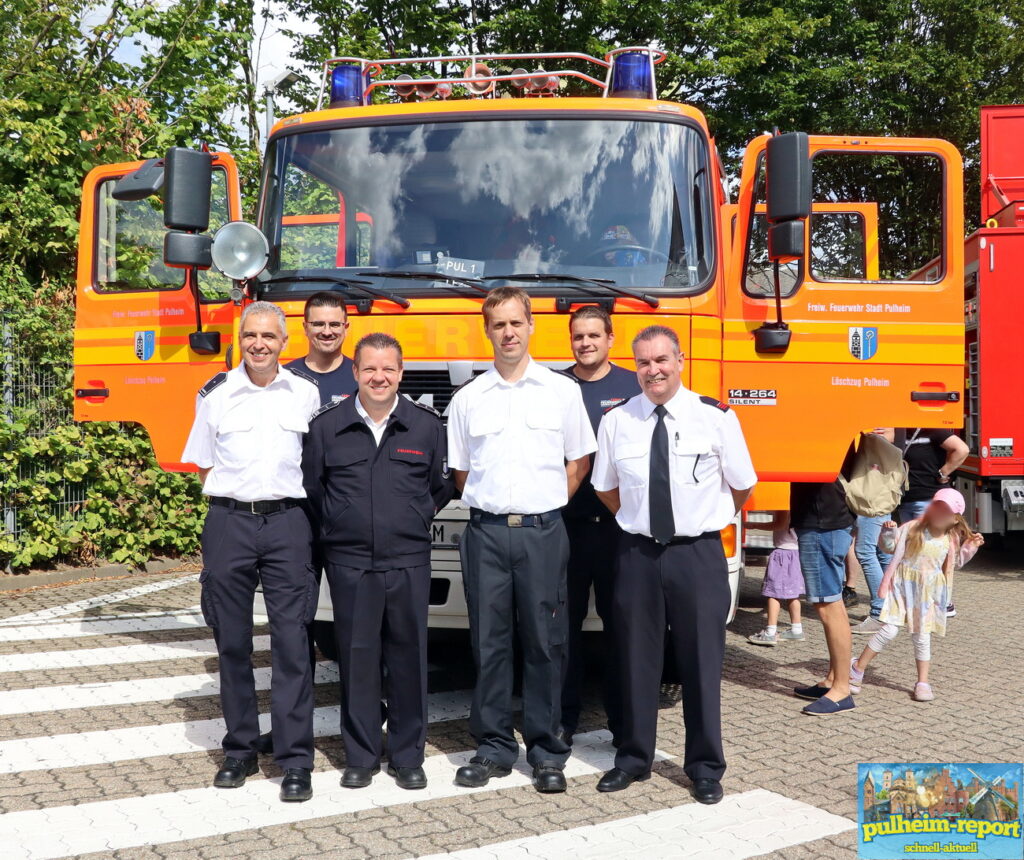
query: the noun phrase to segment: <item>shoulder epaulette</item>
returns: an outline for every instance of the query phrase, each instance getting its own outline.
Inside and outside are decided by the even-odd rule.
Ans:
[[[432,406],[421,402],[417,400],[410,400],[411,403],[418,408],[430,413],[439,419],[441,418],[440,413]]]
[[[728,412],[730,409],[729,405],[709,396],[700,395],[699,398],[701,402],[717,408],[723,412]]]
[[[321,406],[311,415],[310,420],[312,420],[345,402],[343,398],[340,400],[333,400]]]
[[[580,379],[572,372],[571,368],[567,368],[557,369],[552,368],[555,372],[568,378],[579,385]]]
[[[305,371],[292,367],[284,368],[299,377],[311,383],[318,388],[319,385],[317,379],[313,376]]]
[[[200,397],[205,397],[227,380],[228,374],[225,372],[220,372],[207,381],[198,393]]]
[[[472,376],[467,380],[454,388],[452,392],[452,397],[464,388],[483,376],[483,372]]]
[[[605,410],[603,414],[607,414],[612,411],[623,406],[628,403],[638,395],[633,395],[617,402],[610,406]]]

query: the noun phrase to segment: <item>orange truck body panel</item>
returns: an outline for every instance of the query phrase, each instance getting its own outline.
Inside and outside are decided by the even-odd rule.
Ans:
[[[935,283],[890,283],[870,287],[862,283],[819,282],[810,277],[782,305],[794,337],[785,355],[757,354],[751,331],[774,316],[774,301],[742,292],[746,230],[754,205],[753,188],[766,137],[753,140],[744,158],[737,205],[726,201],[719,181],[712,182],[716,270],[710,289],[695,295],[660,294],[658,310],[630,298],[616,299],[614,361],[631,367],[630,342],[636,332],[654,321],[676,329],[687,357],[683,381],[694,390],[728,401],[731,390],[775,390],[774,405],[735,404],[762,482],[753,505],[762,508],[786,507],[786,480],[829,480],[835,476],[849,442],[859,431],[879,425],[961,427],[960,402],[911,402],[912,390],[961,392],[963,384],[963,267],[962,164],[956,149],[942,140],[810,137],[812,151],[930,152],[942,160],[946,172],[944,273]],[[109,397],[76,397],[75,418],[82,421],[136,421],[148,429],[158,461],[167,469],[188,469],[179,460],[192,419],[195,391],[231,357],[191,354],[187,338],[194,326],[195,310],[188,290],[105,293],[95,288],[93,200],[98,182],[132,170],[132,164],[93,169],[84,185],[75,349],[75,389],[109,389]],[[481,296],[414,297],[406,311],[385,300],[376,300],[369,314],[352,314],[348,343],[371,331],[388,331],[402,342],[407,362],[490,361],[491,353],[480,322]],[[281,119],[274,132],[324,126],[340,120],[411,121],[455,115],[566,113],[686,118],[698,128],[713,148],[702,113],[690,106],[653,100],[578,98],[518,98],[381,105],[325,110]],[[570,363],[567,316],[550,297],[534,299],[536,326],[531,352],[541,362]],[[816,204],[815,211],[855,211],[865,216],[869,275],[877,276],[878,214],[874,204]],[[221,332],[224,343],[231,343],[241,307],[229,301],[202,305],[203,325]],[[300,300],[281,300],[290,327],[286,360],[306,353]],[[851,326],[877,327],[879,347],[872,361],[857,360],[849,348]],[[133,349],[137,331],[155,332],[155,357],[140,362]],[[228,173],[232,218],[238,218],[237,175],[229,158],[220,159]]]

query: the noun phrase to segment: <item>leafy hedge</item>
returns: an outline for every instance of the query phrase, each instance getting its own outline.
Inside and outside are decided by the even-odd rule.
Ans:
[[[86,564],[98,558],[140,565],[155,555],[175,555],[196,552],[205,505],[196,476],[163,472],[155,462],[147,433],[138,426],[109,423],[72,424],[71,419],[71,297],[68,290],[49,283],[35,289],[15,273],[0,276],[0,302],[8,336],[8,346],[0,345],[0,364],[7,372],[3,383],[9,392],[14,384],[43,378],[56,383],[52,393],[21,388],[13,408],[5,406],[0,428],[0,495],[4,508],[15,508],[19,529],[16,535],[0,531],[0,566],[19,570],[60,560]],[[68,504],[68,498],[85,500]]]

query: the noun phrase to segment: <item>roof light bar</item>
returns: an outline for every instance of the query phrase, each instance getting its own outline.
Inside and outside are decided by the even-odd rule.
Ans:
[[[575,79],[596,87],[606,96],[655,98],[654,67],[666,58],[665,51],[647,46],[618,48],[608,53],[603,59],[576,52],[550,53],[451,55],[443,56],[394,58],[371,60],[355,57],[337,57],[326,60],[317,110],[322,109],[329,80],[331,85],[331,106],[369,103],[373,89],[386,86],[403,98],[429,98],[435,95],[445,98],[452,94],[452,86],[462,86],[471,97],[496,97],[495,84],[508,81],[514,87],[534,95],[552,94],[564,79]],[[437,66],[448,63],[467,64],[461,77],[413,77],[405,72],[390,79],[381,79],[385,67],[404,66]],[[524,62],[580,61],[604,69],[604,80],[579,69],[567,68],[548,71],[539,66],[533,73],[517,67],[509,74],[495,74],[495,65],[512,66],[515,61]],[[356,68],[363,87],[357,101],[354,97]],[[353,71],[340,73],[336,91],[334,71],[349,66]]]

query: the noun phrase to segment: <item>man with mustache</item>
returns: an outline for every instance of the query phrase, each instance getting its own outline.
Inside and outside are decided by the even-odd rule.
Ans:
[[[471,514],[461,545],[461,563],[477,677],[470,718],[470,730],[477,742],[477,754],[455,774],[458,785],[482,787],[493,777],[508,776],[520,752],[512,723],[514,632],[517,626],[523,654],[523,734],[536,791],[565,792],[564,765],[571,750],[560,734],[560,695],[567,631],[566,570],[569,548],[561,511],[587,472],[596,441],[577,385],[562,374],[540,366],[529,355],[529,342],[534,328],[529,295],[522,288],[492,288],[482,306],[485,333],[493,348],[494,366],[456,391],[451,402],[448,427],[449,457],[457,485]]]
[[[203,570],[201,599],[204,618],[214,633],[220,664],[222,707],[227,730],[222,745],[226,757],[213,782],[217,788],[238,788],[258,770],[259,735],[258,708],[251,657],[255,588],[261,582],[271,631],[271,713],[274,730],[274,759],[284,772],[280,795],[282,801],[305,801],[312,797],[311,774],[313,763],[313,689],[306,631],[317,606],[317,584],[311,560],[311,531],[306,512],[301,467],[303,437],[320,402],[315,383],[279,365],[279,357],[287,343],[285,315],[277,305],[258,301],[244,308],[240,323],[241,364],[229,372],[216,374],[198,393],[195,420],[181,460],[198,465],[204,492],[211,500],[202,535]]]
[[[720,534],[744,504],[757,480],[737,417],[723,402],[688,391],[681,383],[683,359],[677,334],[667,326],[653,325],[641,330],[632,342],[641,394],[609,412],[602,420],[592,482],[598,496],[614,514],[624,533],[620,539],[612,611],[624,707],[623,730],[614,766],[596,786],[602,792],[619,791],[650,777],[655,747],[665,634],[668,627],[682,683],[685,732],[684,771],[692,781],[695,800],[713,805],[722,799],[721,777],[726,767],[721,738],[720,693],[726,622],[730,605],[728,571]]]
[[[304,481],[332,596],[342,695],[341,732],[347,756],[341,786],[354,789],[368,786],[381,767],[381,693],[386,686],[389,773],[401,789],[424,789],[427,783],[423,767],[427,722],[427,623],[431,574],[431,524],[435,513],[449,501],[454,491],[447,468],[445,430],[439,414],[398,394],[403,371],[401,346],[393,336],[377,332],[360,338],[353,355],[359,391],[355,397],[327,404],[314,416],[303,454]]]

